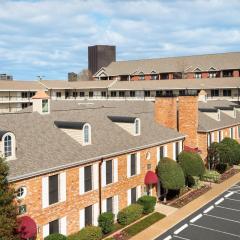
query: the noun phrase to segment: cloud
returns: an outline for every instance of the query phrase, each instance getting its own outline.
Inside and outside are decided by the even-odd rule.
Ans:
[[[234,51],[239,51],[240,33],[240,20],[239,16],[240,0],[231,0],[231,4],[224,0],[161,0],[135,0],[129,1],[117,0],[113,1],[107,0],[31,0],[22,0],[18,1],[8,0],[1,0],[0,5],[0,72],[7,72],[14,75],[15,79],[34,79],[40,73],[50,79],[66,79],[68,71],[78,72],[87,67],[87,46],[97,44],[113,44],[117,46],[117,59],[121,60],[159,57]]]

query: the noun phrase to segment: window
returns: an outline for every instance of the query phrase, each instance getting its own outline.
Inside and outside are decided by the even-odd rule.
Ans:
[[[61,92],[56,92],[56,96],[57,98],[61,98]]]
[[[212,141],[211,134],[212,133],[208,133],[207,138],[207,146],[209,147],[210,146],[212,142],[210,141]]]
[[[209,78],[216,78],[217,74],[216,72],[209,72]]]
[[[94,95],[92,91],[90,91],[89,94],[89,98],[93,98],[93,94]]]
[[[113,197],[109,197],[111,198],[107,198],[106,203],[106,211],[109,212],[113,212]]]
[[[151,75],[151,80],[158,80],[158,75],[155,73]]]
[[[85,124],[83,128],[83,143],[86,145],[91,143],[91,128],[89,124]]]
[[[24,109],[28,107],[28,103],[22,103],[21,105],[23,110]]]
[[[166,96],[173,96],[173,91],[171,90],[166,90]]]
[[[150,91],[144,91],[144,97],[150,97]]]
[[[137,193],[136,188],[137,187],[131,189],[131,204],[132,204],[136,203],[137,199]]]
[[[173,79],[182,79],[182,75],[184,75],[180,72],[174,72],[173,75]]]
[[[59,219],[58,219],[56,220],[55,220],[51,222],[49,222],[49,234],[59,233],[60,232],[59,229],[60,231],[59,226]]]
[[[234,139],[232,138],[234,138],[233,130],[235,129],[231,128],[230,129],[230,138]]]
[[[111,91],[111,97],[116,97],[117,96],[116,91]]]
[[[80,92],[80,97],[85,97],[85,92]]]
[[[233,71],[231,70],[224,70],[222,73],[223,77],[232,77],[233,75]]]
[[[28,92],[22,92],[21,95],[22,98],[28,98]]]
[[[73,92],[73,96],[75,99],[78,95],[78,93],[77,92]]]
[[[49,205],[56,203],[59,201],[59,179],[58,175],[54,175],[49,177]]]
[[[91,204],[90,206],[86,207],[85,210],[85,226],[92,225],[93,221],[93,208]]]
[[[223,89],[223,96],[231,96],[232,95],[231,90],[232,89]]]
[[[111,160],[107,161],[106,162],[106,184],[111,184],[113,181],[113,161]]]
[[[27,193],[27,188],[25,187],[21,187],[17,189],[17,193],[16,196],[17,194],[17,199],[21,199],[25,198],[25,197]]]
[[[125,92],[123,91],[119,91],[119,97],[125,97]]]
[[[136,175],[136,165],[137,155],[135,154],[131,154],[131,158],[130,171],[130,176]]]
[[[240,138],[240,126],[238,126],[238,138]]]
[[[217,89],[212,89],[211,92],[211,97],[218,96],[219,96],[219,90]]]
[[[197,79],[198,79],[202,78],[202,74],[200,73],[195,73],[194,77]]]
[[[222,131],[220,131],[222,130],[218,131],[218,142],[220,143],[222,139]]]
[[[144,73],[141,72],[139,76],[139,80],[145,80],[145,78]]]
[[[160,75],[160,79],[164,80],[169,79],[169,74],[167,73],[161,73]]]
[[[104,91],[102,91],[101,94],[102,97],[106,97],[106,92]]]
[[[47,113],[48,111],[48,99],[43,99],[42,102],[42,111],[43,113]]]
[[[176,158],[177,159],[179,152],[180,148],[179,147],[179,142],[176,142],[175,145],[175,153],[176,155],[175,154]]]
[[[185,96],[185,90],[179,90],[179,95],[181,96]]]
[[[164,146],[160,146],[159,154],[160,156],[159,155],[159,160],[161,160],[164,156]]]
[[[136,119],[135,122],[135,135],[140,135],[140,119]]]
[[[92,166],[88,166],[84,167],[84,191],[87,192],[92,190]]]
[[[12,136],[8,135],[7,134],[4,138],[4,156],[5,158],[10,157],[13,155],[13,151],[12,153],[13,149]]]
[[[130,97],[135,97],[135,91],[130,91]]]
[[[159,97],[163,95],[163,91],[161,90],[157,90],[156,93],[156,97]]]

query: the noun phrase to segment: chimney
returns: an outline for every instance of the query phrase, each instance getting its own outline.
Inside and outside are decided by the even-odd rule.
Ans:
[[[50,97],[46,94],[47,93],[43,91],[39,91],[32,97],[33,107],[33,112],[37,112],[41,114],[49,114],[50,112]]]
[[[179,96],[178,99],[178,128],[179,132],[180,132],[187,135],[185,141],[185,145],[189,146],[190,147],[197,147],[198,143],[197,139],[198,119],[198,96]]]
[[[155,99],[155,121],[160,124],[166,127],[174,129],[177,129],[177,98],[175,97],[160,97]]]

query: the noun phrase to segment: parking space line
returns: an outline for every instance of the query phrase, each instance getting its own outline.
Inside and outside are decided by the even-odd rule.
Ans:
[[[170,234],[169,236],[163,239],[164,240],[168,240],[172,239],[172,236]]]
[[[203,213],[207,213],[213,209],[214,209],[214,206],[213,205],[211,206],[210,207],[203,211]]]
[[[240,202],[240,200],[229,198],[226,199],[230,200]]]
[[[206,227],[201,226],[194,224],[190,224],[193,226],[194,226],[205,229],[212,231],[218,232],[221,233],[228,235],[229,235],[240,238],[240,236],[235,234],[230,233],[218,230]]]
[[[184,225],[175,231],[174,234],[178,235],[176,234],[178,234],[186,228],[188,227],[188,224],[184,224]]]
[[[192,240],[187,238],[186,238],[175,235],[174,238],[177,238],[185,240]]]
[[[240,223],[240,221],[238,221],[226,218],[221,217],[208,214],[205,215],[211,217],[224,220],[237,223]]]
[[[215,205],[219,205],[220,203],[224,201],[224,198],[220,198],[219,200],[215,202]]]
[[[200,214],[198,215],[189,221],[192,223],[194,223],[195,222],[203,216],[204,215]]]
[[[235,209],[221,206],[217,206],[217,207],[230,210],[235,211],[239,211],[240,213],[240,210],[239,209]]]
[[[230,192],[223,197],[227,198],[232,195],[234,194],[234,192]]]

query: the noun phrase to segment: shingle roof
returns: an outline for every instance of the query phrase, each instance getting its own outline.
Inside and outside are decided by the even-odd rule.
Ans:
[[[14,133],[16,137],[16,152],[17,160],[9,161],[10,169],[10,180],[15,180],[29,176],[33,176],[41,173],[76,165],[89,161],[99,159],[104,156],[117,155],[128,151],[140,149],[144,146],[151,146],[170,141],[174,139],[182,139],[184,135],[155,123],[153,113],[153,103],[149,102],[117,102],[113,101],[96,102],[92,105],[79,105],[78,102],[56,101],[52,101],[51,108],[51,113],[47,115],[41,115],[36,112],[32,113],[26,113],[4,114],[0,115],[0,129],[10,131]],[[59,120],[63,121],[82,122],[87,122],[91,125],[92,133],[92,145],[83,146],[61,130],[54,126],[54,122]],[[135,137],[122,129],[108,118],[109,115],[136,117],[141,118],[141,136]]]
[[[127,61],[118,61],[110,63],[105,69],[108,76],[129,75],[138,74],[142,72],[149,75],[152,71],[158,72],[156,73],[173,72],[193,71],[197,68],[203,71],[207,71],[212,68],[217,70],[226,69],[240,69],[240,52],[233,52],[231,53],[209,54],[201,55],[174,57],[163,58],[153,59],[133,60]]]
[[[46,87],[45,87],[37,81],[0,81],[0,87],[1,91],[35,91],[46,90]]]
[[[108,117],[112,122],[127,123],[134,123],[136,119],[136,117],[132,117],[120,116],[108,116]]]

